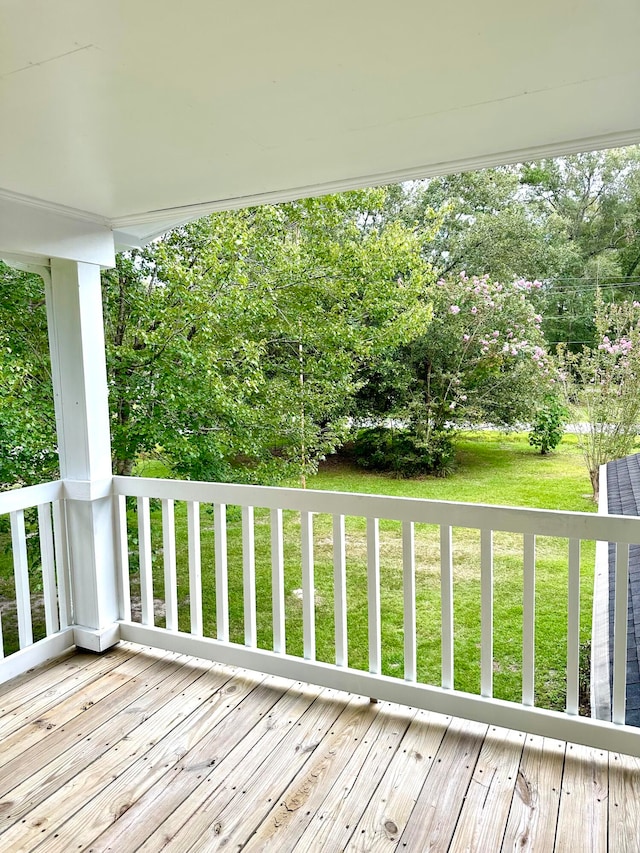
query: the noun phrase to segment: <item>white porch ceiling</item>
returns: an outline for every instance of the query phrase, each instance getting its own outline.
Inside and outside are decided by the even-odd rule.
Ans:
[[[0,202],[25,202],[42,216],[51,211],[120,232],[121,241],[144,239],[209,210],[277,200],[542,156],[640,142],[640,5],[634,0],[539,0],[533,4],[505,0],[420,0],[322,0],[232,0],[0,0]]]

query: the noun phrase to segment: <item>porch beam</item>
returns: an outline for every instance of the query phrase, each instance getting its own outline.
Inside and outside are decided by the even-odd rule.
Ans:
[[[0,255],[12,263],[21,259],[28,263],[38,263],[37,259],[57,258],[97,264],[104,267],[115,266],[115,255],[113,234],[109,224],[89,214],[6,191],[0,189]]]

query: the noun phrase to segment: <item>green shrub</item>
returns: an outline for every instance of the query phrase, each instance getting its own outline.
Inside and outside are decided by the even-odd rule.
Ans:
[[[564,434],[564,428],[569,412],[555,396],[547,395],[544,400],[543,405],[538,409],[529,434],[529,445],[539,448],[541,454],[545,455],[555,449],[561,441]]]
[[[403,477],[409,477],[425,474],[433,474],[437,476],[446,476],[454,470],[455,451],[450,430],[434,431],[428,442],[422,440],[410,429],[395,429],[384,427],[374,427],[360,430],[357,434],[353,447],[353,455],[356,462],[360,467],[374,471],[391,472]]]

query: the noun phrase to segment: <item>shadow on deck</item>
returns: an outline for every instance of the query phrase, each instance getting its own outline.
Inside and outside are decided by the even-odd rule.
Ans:
[[[461,720],[250,672],[125,643],[101,657],[72,654],[5,685],[0,702],[0,850],[5,851],[123,851],[249,850],[298,851],[449,850],[615,851],[636,850],[640,833],[640,760]]]

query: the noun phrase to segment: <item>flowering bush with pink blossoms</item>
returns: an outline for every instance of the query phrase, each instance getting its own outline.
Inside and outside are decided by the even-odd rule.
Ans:
[[[434,287],[433,304],[433,319],[425,335],[412,345],[409,353],[412,366],[413,382],[407,414],[413,430],[428,442],[432,434],[453,429],[460,422],[478,423],[484,421],[509,426],[530,420],[539,400],[552,389],[556,379],[555,369],[545,347],[540,325],[541,321],[528,297],[529,293],[542,288],[541,282],[520,280],[506,284],[462,273],[454,278],[440,280]]]
[[[602,464],[633,452],[640,423],[640,303],[627,301],[616,304],[605,304],[599,292],[596,297],[595,321],[597,346],[583,348],[581,353],[572,353],[562,348],[559,353],[561,380],[567,400],[582,405],[587,428],[579,433],[579,441],[590,476],[594,498],[597,499],[599,491],[599,469]]]

